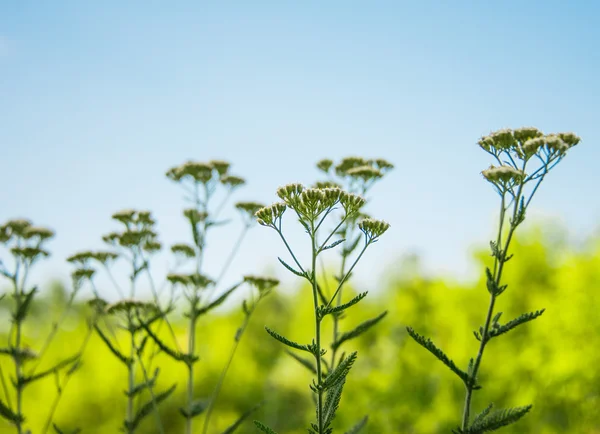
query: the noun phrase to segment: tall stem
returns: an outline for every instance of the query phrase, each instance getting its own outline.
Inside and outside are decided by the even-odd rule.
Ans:
[[[316,264],[318,249],[316,242],[316,235],[314,229],[314,223],[311,222],[312,261],[311,270],[311,279],[313,296],[315,320],[316,354],[315,354],[317,373],[317,384],[320,384],[322,380],[321,345],[321,340],[320,319],[318,311],[319,306],[318,301],[318,292],[316,276]],[[318,418],[317,423],[319,429],[318,434],[322,434],[324,421],[323,418],[323,393],[320,387],[317,394],[317,414]]]
[[[18,356],[14,358],[15,362],[16,384],[16,407],[18,419],[16,423],[17,433],[21,434],[23,433],[22,418],[22,412],[23,390],[22,377],[23,375],[21,357]],[[21,319],[17,317],[15,327],[15,350],[19,355],[21,352],[21,346],[22,324]],[[15,312],[19,312],[21,310],[22,300],[22,288],[19,289],[17,272],[15,273],[14,286],[16,304],[16,308]]]

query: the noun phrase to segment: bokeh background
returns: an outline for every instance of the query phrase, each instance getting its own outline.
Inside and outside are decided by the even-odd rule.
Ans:
[[[397,168],[370,192],[368,213],[391,222],[392,228],[362,261],[351,282],[358,291],[370,290],[369,298],[348,325],[387,309],[391,312],[375,333],[347,345],[360,351],[337,422],[341,430],[364,413],[371,414],[369,432],[438,433],[456,425],[463,388],[438,362],[406,337],[405,324],[429,335],[463,366],[476,349],[472,333],[482,320],[486,294],[482,281],[487,241],[493,237],[497,197],[479,173],[491,163],[475,144],[479,136],[503,127],[535,126],[546,132],[575,131],[583,140],[550,176],[533,203],[508,271],[510,290],[500,303],[507,317],[546,306],[544,316],[488,347],[476,410],[491,400],[501,406],[535,403],[534,412],[504,432],[591,433],[599,432],[598,397],[598,251],[600,131],[597,126],[600,62],[597,52],[599,5],[593,2],[507,1],[501,4],[427,1],[231,2],[89,2],[63,0],[54,2],[0,2],[0,221],[25,216],[58,232],[48,247],[53,255],[36,267],[31,279],[44,290],[27,330],[28,342],[35,348],[61,311],[70,288],[68,256],[79,250],[103,248],[100,236],[115,228],[109,215],[123,208],[151,209],[157,218],[161,241],[168,245],[188,238],[181,214],[182,192],[164,178],[165,170],[186,160],[228,159],[248,183],[233,199],[272,202],[277,186],[291,182],[312,183],[320,177],[313,164],[319,159],[354,155],[388,158]],[[231,284],[245,273],[267,273],[281,278],[282,286],[261,306],[241,346],[224,389],[215,421],[221,429],[259,398],[268,402],[257,415],[283,433],[300,432],[312,410],[307,398],[309,377],[262,331],[265,323],[299,339],[311,335],[309,299],[294,277],[284,272],[275,260],[286,252],[274,234],[256,227],[248,235],[223,285]],[[80,373],[72,379],[59,409],[59,420],[70,427],[85,426],[85,432],[115,432],[124,408],[123,382],[125,374],[94,337]],[[202,375],[198,378],[198,389],[210,394],[241,318],[241,294],[201,324]],[[64,323],[46,364],[84,338],[87,310],[78,304]],[[242,228],[235,218],[231,224],[214,232],[206,265],[216,273]],[[44,407],[54,392],[52,381],[30,390],[28,405]],[[184,373],[175,366],[162,370],[161,385],[182,381]],[[162,409],[174,428],[179,423],[177,399]],[[165,254],[152,265],[158,279],[172,264]],[[98,279],[103,296],[112,301],[118,296],[108,280]],[[302,233],[292,233],[289,241],[302,246]],[[83,291],[76,300],[81,304],[90,294]],[[9,318],[3,310],[2,325],[8,328]],[[32,415],[33,427],[43,413]],[[176,323],[184,341],[183,323]]]

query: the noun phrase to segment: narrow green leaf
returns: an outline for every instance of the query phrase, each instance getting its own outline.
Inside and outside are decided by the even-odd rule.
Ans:
[[[14,424],[21,422],[21,423],[24,422],[25,418],[21,415],[19,415],[15,413],[1,400],[0,401],[0,416]]]
[[[297,355],[291,351],[286,349],[285,352],[314,374],[318,373],[317,372],[316,368],[311,360],[301,357]]]
[[[321,310],[321,318],[329,314],[334,314],[339,313],[361,301],[369,292],[365,292],[359,294],[348,302],[338,306],[324,307]]]
[[[327,390],[338,384],[340,381],[344,381],[357,357],[357,352],[355,351],[343,360],[324,380],[321,385],[321,390]]]
[[[309,346],[307,345],[302,345],[298,343],[289,340],[276,332],[265,326],[265,330],[274,338],[284,344],[292,348],[293,348],[304,351],[311,352]]]
[[[24,320],[27,315],[30,306],[34,296],[37,291],[37,287],[33,287],[28,293],[24,292],[25,297],[22,301],[18,309],[14,315],[15,322],[20,322]]]
[[[219,297],[208,305],[202,308],[197,310],[197,316],[199,316],[217,307],[223,303],[231,293],[237,289],[241,284],[242,283],[238,283],[231,288],[226,291]]]
[[[475,421],[467,431],[466,434],[481,434],[493,431],[516,422],[528,413],[532,407],[532,405],[528,405],[528,406],[497,410],[488,414],[487,416],[481,419],[476,424]]]
[[[489,331],[489,337],[495,337],[507,332],[518,326],[522,324],[533,320],[542,315],[545,311],[545,308],[537,311],[523,314],[516,318],[503,325],[497,325],[496,327],[492,327]]]
[[[345,239],[340,239],[328,245],[321,248],[320,250],[321,252],[326,250],[331,249],[337,246],[345,241]]]
[[[487,407],[474,417],[472,425],[473,424],[477,424],[484,420],[490,412],[493,406],[493,403],[490,403]]]
[[[176,383],[168,389],[158,394],[152,399],[145,403],[139,410],[132,421],[128,424],[130,429],[134,430],[145,417],[152,413],[155,407],[170,396],[176,388]]]
[[[303,273],[294,269],[294,268],[287,264],[284,260],[279,257],[278,258],[279,262],[289,271],[296,275],[300,277],[307,278],[307,276]]]
[[[387,311],[384,311],[383,313],[374,318],[365,321],[352,330],[344,333],[338,337],[336,341],[332,343],[331,348],[335,350],[343,343],[348,340],[352,339],[362,334],[368,330],[376,324],[381,320],[387,315]]]
[[[442,350],[435,346],[431,340],[420,335],[415,332],[411,327],[406,327],[409,334],[415,341],[426,349],[430,352],[443,363],[448,367],[467,384],[470,384],[471,378],[468,374],[457,367],[456,365]]]
[[[335,414],[340,405],[341,397],[345,383],[345,377],[333,387],[326,392],[326,397],[325,402],[323,406],[323,418],[325,427],[328,427],[335,418]]]
[[[80,357],[80,354],[75,354],[77,355],[72,356],[57,363],[57,364],[50,368],[37,374],[32,375],[28,376],[24,376],[21,378],[21,382],[24,386],[28,384],[46,377],[47,376],[58,371],[59,370],[68,366],[75,362],[77,362]]]
[[[74,429],[76,430],[69,431],[63,430],[58,427],[55,423],[52,424],[54,431],[55,429],[56,434],[77,434],[81,433],[81,429],[79,428]]]
[[[182,361],[188,364],[192,363],[198,360],[200,358],[197,356],[182,353],[171,348],[160,339],[150,328],[147,324],[143,323],[143,327],[148,335],[157,345],[161,351],[168,355],[175,360]]]
[[[349,430],[344,434],[356,434],[360,432],[363,427],[367,425],[368,420],[368,416],[366,416],[362,419]]]
[[[94,328],[103,342],[104,342],[112,353],[122,362],[126,365],[128,365],[131,363],[131,359],[125,356],[121,353],[114,347],[109,339],[102,331],[97,324],[94,324]]]
[[[260,421],[255,420],[253,421],[256,427],[262,432],[268,434],[277,434],[276,432],[269,427],[260,422]]]
[[[251,415],[263,405],[263,402],[261,402],[244,413],[230,426],[221,434],[230,434],[234,433],[237,428]]]
[[[208,406],[206,402],[202,400],[196,400],[192,402],[191,409],[187,409],[181,408],[179,410],[180,412],[186,419],[193,418],[203,413]]]

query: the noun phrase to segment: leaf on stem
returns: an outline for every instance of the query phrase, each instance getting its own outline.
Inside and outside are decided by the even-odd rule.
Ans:
[[[318,373],[312,361],[309,360],[305,358],[299,356],[289,350],[285,349],[286,353],[288,354],[306,368],[314,374]]]
[[[96,331],[101,339],[107,346],[112,353],[122,362],[126,365],[128,365],[131,363],[131,359],[123,355],[120,351],[115,348],[109,339],[95,323],[93,326]]]
[[[357,352],[355,351],[347,357],[341,361],[339,365],[327,376],[320,386],[322,390],[327,390],[334,387],[339,383],[345,380],[351,368],[357,357]]]
[[[348,302],[340,305],[331,307],[331,306],[327,307],[325,306],[321,308],[320,314],[322,318],[329,314],[337,314],[354,305],[361,301],[369,292],[365,292],[359,294]]]
[[[72,364],[73,363],[78,361],[80,357],[80,354],[75,354],[75,355],[61,361],[52,367],[42,372],[28,376],[23,376],[20,381],[23,385],[28,384],[46,377],[51,374],[55,373],[59,370]]]
[[[0,416],[9,421],[15,424],[24,422],[24,417],[15,413],[1,400],[0,401]]]
[[[304,278],[308,278],[306,274],[302,272],[296,270],[285,262],[284,260],[279,257],[278,258],[279,262],[289,271],[298,276]]]
[[[322,252],[326,250],[331,249],[337,246],[345,241],[345,239],[339,239],[332,243],[319,249],[319,252]]]
[[[411,327],[407,327],[408,334],[419,344],[430,352],[443,363],[458,376],[462,379],[465,384],[470,384],[472,379],[467,373],[458,368],[454,362],[440,349],[434,345],[430,339],[420,335],[414,331]]]
[[[199,316],[206,313],[222,304],[228,297],[232,292],[240,286],[240,284],[236,284],[236,285],[229,289],[219,297],[215,300],[206,306],[202,308],[197,310],[197,316]]]
[[[22,301],[13,317],[15,322],[22,322],[27,315],[30,306],[34,296],[37,291],[37,287],[35,287],[27,293],[24,293],[25,297],[23,301]]]
[[[516,318],[503,325],[499,325],[496,320],[493,324],[493,327],[489,330],[489,334],[490,338],[495,337],[507,332],[516,327],[522,324],[533,320],[540,316],[544,313],[545,309],[542,309],[537,311],[523,314]]]
[[[332,343],[331,348],[335,350],[343,343],[348,340],[352,339],[362,334],[368,330],[380,321],[387,315],[387,310],[382,313],[374,318],[365,321],[352,330],[348,332],[342,333],[336,341]]]
[[[263,401],[250,409],[244,413],[231,425],[221,434],[230,434],[234,433],[237,428],[251,415],[263,405]]]
[[[493,431],[516,422],[528,413],[532,406],[533,405],[528,405],[528,406],[497,410],[488,414],[484,417],[480,418],[477,422],[474,421],[470,428],[468,428],[463,434],[481,434]]]
[[[311,351],[308,345],[303,345],[292,341],[284,337],[276,332],[265,326],[265,330],[274,338],[284,344],[292,348],[304,351],[311,352]]]
[[[168,389],[154,396],[154,398],[145,403],[140,409],[135,416],[133,420],[129,422],[125,422],[126,427],[133,432],[137,427],[143,418],[151,414],[155,407],[170,396],[176,388],[176,383]]]
[[[360,432],[363,427],[367,425],[368,420],[368,416],[366,416],[362,419],[349,430],[344,434],[356,434]]]
[[[193,418],[203,413],[208,406],[206,402],[202,400],[194,400],[191,405],[191,409],[187,409],[181,408],[179,410],[182,415],[187,419]]]
[[[52,424],[54,431],[55,429],[56,434],[78,434],[82,431],[81,430],[80,428],[77,428],[71,431],[68,431],[60,429],[55,423]]]
[[[260,422],[260,421],[255,420],[253,421],[256,427],[262,432],[268,434],[277,434],[276,432],[269,427]]]

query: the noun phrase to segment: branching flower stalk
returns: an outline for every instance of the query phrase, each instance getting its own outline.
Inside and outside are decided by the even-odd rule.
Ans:
[[[278,258],[288,271],[307,280],[311,286],[315,325],[315,336],[311,344],[300,344],[289,339],[266,327],[267,332],[274,338],[290,348],[306,352],[313,356],[314,362],[292,353],[290,354],[317,377],[310,386],[316,398],[316,419],[307,431],[312,434],[330,434],[333,430],[331,425],[340,402],[343,388],[347,376],[357,356],[356,351],[343,358],[338,365],[329,365],[323,357],[326,353],[322,343],[321,323],[326,316],[337,314],[356,304],[365,297],[366,293],[361,294],[346,303],[337,306],[333,304],[344,283],[368,247],[375,242],[390,227],[386,222],[370,219],[364,219],[357,225],[364,235],[364,246],[344,276],[339,279],[339,284],[332,296],[326,296],[319,285],[316,271],[318,258],[320,254],[341,244],[344,240],[340,239],[330,242],[345,221],[354,219],[365,202],[363,198],[355,194],[345,192],[339,188],[305,188],[300,184],[290,184],[278,189],[277,193],[282,201],[261,209],[256,214],[259,224],[274,229],[282,240],[294,262],[296,268]],[[282,216],[288,208],[294,211],[298,220],[310,238],[311,266],[307,269],[303,267],[283,234],[282,225]],[[342,211],[341,221],[335,229],[322,238],[319,238],[325,219],[337,209]],[[332,344],[332,348],[336,348],[344,342],[361,334],[379,320],[375,320],[368,324],[364,323],[352,331],[341,336]],[[256,427],[267,433],[275,433],[272,429],[255,420]]]
[[[395,166],[386,160],[382,159],[367,159],[360,157],[345,157],[336,166],[331,159],[321,159],[316,165],[318,169],[327,174],[328,180],[315,183],[316,188],[338,187],[355,194],[365,197],[374,184],[385,176]],[[348,279],[341,283],[341,279],[347,274],[348,259],[360,244],[362,234],[356,234],[357,220],[370,217],[366,214],[361,212],[343,220],[336,229],[335,233],[345,240],[338,250],[340,257],[340,269],[336,278],[340,286],[335,301],[335,306],[341,306],[343,299],[343,293],[344,285]],[[340,321],[344,318],[343,311],[336,314],[332,314],[333,326],[332,342],[337,341],[340,335]],[[333,347],[331,353],[331,367],[336,365],[338,347]]]
[[[161,433],[165,433],[158,411],[158,404],[166,399],[175,390],[175,385],[157,394],[154,389],[158,374],[158,369],[150,379],[142,357],[149,338],[145,331],[151,324],[164,318],[165,313],[160,309],[156,293],[153,304],[136,300],[136,284],[142,272],[150,267],[149,256],[159,251],[161,247],[154,230],[155,222],[149,211],[124,210],[113,214],[112,218],[123,225],[123,231],[110,233],[102,238],[114,250],[97,252],[85,251],[73,255],[67,260],[79,267],[74,274],[93,283],[92,279],[96,271],[91,264],[99,264],[105,269],[119,293],[124,293],[110,271],[110,267],[118,257],[126,259],[131,268],[129,279],[129,291],[128,298],[124,298],[110,305],[101,299],[94,288],[96,299],[91,302],[97,309],[97,314],[102,313],[106,323],[110,328],[110,322],[116,321],[118,327],[128,332],[128,347],[125,355],[120,348],[115,336],[111,340],[94,320],[93,327],[101,339],[115,357],[124,364],[127,369],[126,411],[123,428],[127,434],[135,433],[141,421],[152,412],[157,419],[157,427]],[[139,403],[143,392],[148,392],[151,399],[143,404]],[[143,375],[143,382],[137,383],[136,374],[138,367]]]
[[[495,313],[494,309],[498,298],[508,287],[502,280],[505,265],[512,257],[508,252],[516,230],[524,222],[527,209],[539,187],[546,176],[564,157],[568,150],[579,143],[580,138],[572,133],[544,134],[536,128],[526,127],[514,130],[507,129],[497,131],[480,139],[478,143],[480,147],[494,158],[498,166],[492,166],[482,172],[483,177],[491,183],[500,197],[500,205],[498,231],[496,239],[490,243],[494,263],[492,269],[486,267],[486,284],[490,299],[484,323],[474,334],[479,343],[479,347],[476,357],[470,359],[467,370],[463,371],[441,350],[429,340],[418,334],[411,327],[407,328],[409,335],[450,368],[464,382],[466,391],[463,412],[460,426],[452,431],[456,434],[478,434],[495,430],[518,421],[531,409],[532,405],[492,411],[492,403],[472,419],[471,412],[473,392],[481,388],[477,380],[486,346],[493,339],[520,325],[535,319],[544,313],[544,309],[524,314],[504,324],[499,323],[502,312]]]
[[[228,289],[216,298],[213,298],[214,291],[227,272],[246,234],[254,223],[253,214],[263,205],[252,202],[239,202],[234,206],[241,212],[244,219],[244,227],[240,237],[229,255],[215,281],[203,274],[203,265],[207,244],[207,238],[209,230],[226,222],[218,220],[219,215],[234,190],[246,183],[242,178],[229,174],[230,163],[224,161],[214,160],[207,163],[189,161],[168,171],[167,177],[181,185],[187,193],[186,199],[193,204],[192,208],[185,209],[183,213],[190,227],[193,241],[191,245],[182,243],[171,246],[173,253],[178,256],[180,262],[194,261],[194,269],[192,273],[173,273],[166,277],[175,289],[180,289],[190,308],[186,314],[188,321],[188,345],[186,353],[175,351],[159,340],[155,334],[150,335],[162,350],[176,360],[185,363],[188,372],[187,385],[187,400],[186,407],[179,410],[186,420],[185,434],[193,434],[193,419],[204,412],[206,405],[195,397],[194,382],[194,366],[198,359],[196,347],[196,333],[198,318],[220,305],[240,286],[241,282]],[[210,402],[202,431],[207,432],[214,405],[229,366],[235,354],[240,334],[233,349],[228,363],[225,368]],[[212,204],[220,187],[226,194],[214,211]],[[226,432],[233,432],[249,414],[245,414]]]
[[[54,374],[56,375],[63,370],[73,369],[80,359],[80,353],[75,354],[60,361],[51,367],[41,371],[37,369],[47,347],[53,339],[55,331],[66,317],[65,313],[50,333],[41,352],[35,352],[25,344],[25,337],[23,333],[23,326],[30,312],[34,298],[38,292],[36,286],[28,290],[28,276],[33,265],[43,258],[48,256],[49,252],[44,249],[46,241],[53,237],[54,233],[49,229],[32,225],[31,221],[24,219],[13,219],[0,226],[0,244],[11,252],[13,265],[12,272],[0,259],[0,274],[10,280],[13,290],[11,295],[14,302],[14,307],[11,313],[12,323],[8,336],[8,346],[0,349],[0,356],[8,356],[12,359],[14,367],[14,377],[10,379],[13,386],[13,393],[9,390],[8,383],[4,377],[4,373],[0,369],[0,380],[4,396],[0,401],[0,416],[15,427],[15,431],[19,434],[31,432],[25,428],[26,418],[23,400],[26,386]],[[77,292],[73,292],[70,297],[65,308],[65,312],[69,310]]]

